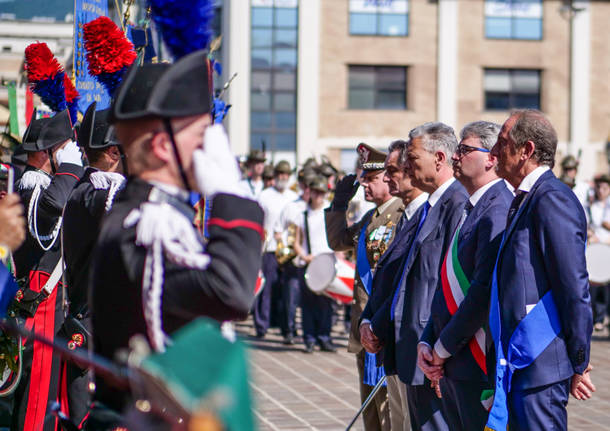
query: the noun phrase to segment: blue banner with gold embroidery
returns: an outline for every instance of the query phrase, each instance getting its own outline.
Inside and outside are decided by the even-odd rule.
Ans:
[[[74,61],[75,85],[81,96],[78,105],[79,111],[84,112],[93,101],[97,102],[97,110],[105,109],[109,107],[110,103],[110,98],[102,85],[93,77],[89,74],[86,56],[85,42],[83,36],[83,25],[101,16],[106,16],[108,12],[107,0],[75,0],[74,17]]]

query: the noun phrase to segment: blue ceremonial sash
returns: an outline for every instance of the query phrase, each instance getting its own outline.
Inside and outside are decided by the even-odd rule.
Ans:
[[[361,281],[368,295],[371,296],[372,280],[373,278],[372,269],[370,265],[366,251],[366,230],[371,220],[372,214],[367,223],[365,223],[360,232],[357,250],[357,255],[356,268]]]
[[[4,264],[0,263],[0,318],[5,317],[9,306],[18,290],[18,286],[12,274]]]
[[[366,230],[372,218],[372,213],[368,220],[361,229],[358,242],[356,268],[357,272],[365,290],[370,297],[371,294],[373,275],[366,251]],[[385,372],[383,366],[377,367],[376,362],[376,355],[365,351],[363,383],[370,386],[376,386],[379,381],[385,376]],[[382,386],[386,386],[385,381]]]
[[[504,347],[502,343],[501,322],[497,274],[500,254],[504,245],[509,227],[504,233],[497,257],[493,273],[490,303],[490,316],[489,321],[496,352],[496,379],[494,399],[485,430],[500,431],[507,431],[509,413],[507,405],[507,395],[510,391],[513,374],[516,370],[522,369],[532,364],[535,360],[561,332],[561,326],[557,309],[551,291],[547,292],[534,307],[520,322],[511,336],[506,349],[506,358],[504,354]],[[515,223],[518,218],[524,206],[524,202],[511,222]]]

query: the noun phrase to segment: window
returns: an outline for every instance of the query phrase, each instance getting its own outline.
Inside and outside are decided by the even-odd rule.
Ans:
[[[496,39],[515,39],[538,40],[542,39],[542,0],[485,0],[485,34],[487,38]]]
[[[251,116],[251,124],[250,147],[261,149],[263,141],[269,151],[296,151],[296,104],[298,29],[298,13],[297,0],[251,0]]]
[[[485,106],[485,110],[507,110],[519,108],[531,108],[540,109],[540,78],[541,72],[537,70],[501,69],[486,69],[484,76]]]
[[[399,36],[404,36],[408,35],[408,0],[349,0],[349,32],[353,35]]]
[[[399,110],[406,109],[406,67],[386,66],[361,66],[351,65],[349,68],[349,96],[348,105],[349,109],[394,109]]]

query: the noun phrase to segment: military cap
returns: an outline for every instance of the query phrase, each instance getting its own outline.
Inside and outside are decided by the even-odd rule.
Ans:
[[[247,157],[247,162],[264,162],[266,161],[266,157],[264,151],[255,149],[252,149],[249,153]]]
[[[302,183],[307,184],[317,175],[315,170],[313,168],[309,167],[305,167],[300,170],[299,171],[297,175],[297,180]]]
[[[278,174],[283,173],[291,174],[292,172],[289,162],[285,161],[286,160],[281,160],[275,165],[274,170],[274,174]]]
[[[386,157],[385,153],[381,151],[376,149],[365,143],[360,143],[357,148],[360,164],[363,170],[366,171],[383,170]]]
[[[329,177],[336,174],[337,170],[328,162],[325,162],[320,165],[316,169],[319,174],[324,176],[328,178]]]
[[[577,169],[579,164],[577,159],[572,155],[568,155],[562,159],[561,165],[562,169],[566,170],[569,169]]]
[[[274,176],[274,170],[273,165],[269,164],[267,165],[264,166],[263,176],[262,174],[263,179],[272,179]]]
[[[110,122],[135,119],[149,116],[168,117],[182,117],[210,113],[212,97],[209,80],[209,63],[206,50],[198,50],[182,58],[173,64],[159,63],[140,66],[135,62],[128,71],[121,85],[117,90],[111,107]]]
[[[308,184],[308,187],[312,190],[320,191],[325,193],[329,191],[327,178],[325,176],[321,175],[316,175],[318,176],[313,177]]]
[[[93,102],[88,108],[82,120],[78,136],[78,142],[81,147],[85,148],[100,149],[119,144],[114,132],[114,127],[108,123],[109,109],[96,111],[96,102]]]
[[[64,110],[49,118],[35,119],[36,113],[35,111],[31,118],[30,123],[23,137],[22,144],[23,150],[27,152],[36,152],[50,149],[57,145],[61,144],[68,140],[73,138],[74,134],[68,110]]]

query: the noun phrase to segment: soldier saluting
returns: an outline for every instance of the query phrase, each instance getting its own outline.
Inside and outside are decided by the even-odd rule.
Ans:
[[[27,215],[27,230],[26,241],[14,254],[17,278],[22,281],[22,288],[17,295],[17,303],[27,329],[51,339],[55,337],[63,322],[61,283],[62,268],[59,236],[62,222],[62,211],[72,189],[83,173],[81,153],[73,139],[74,135],[68,111],[64,110],[51,118],[35,119],[34,115],[25,133],[22,146],[27,154],[27,166],[22,177],[16,185]],[[24,375],[16,392],[12,428],[23,430],[52,430],[55,425],[55,417],[45,422],[48,403],[57,400],[59,395],[60,361],[53,353],[51,348],[30,340],[26,341],[23,357]]]
[[[96,112],[96,102],[92,102],[84,115],[79,132],[78,143],[85,151],[89,164],[82,177],[73,190],[64,210],[64,224],[62,232],[63,254],[66,266],[65,275],[69,305],[69,312],[61,335],[66,336],[69,348],[86,348],[89,341],[91,329],[90,314],[88,304],[88,285],[93,249],[100,231],[102,217],[111,207],[118,192],[123,186],[125,178],[121,173],[126,173],[123,152],[114,133],[114,128],[107,123],[108,109]],[[70,419],[75,423],[80,423],[85,416],[90,403],[89,389],[90,375],[76,364],[66,363],[66,383]]]
[[[94,255],[91,279],[91,304],[95,353],[113,360],[119,350],[127,348],[130,339],[137,334],[144,335],[154,350],[162,352],[172,333],[198,316],[208,316],[219,321],[245,318],[251,306],[261,255],[263,213],[256,202],[240,197],[238,165],[230,150],[227,138],[221,126],[212,126],[210,84],[206,79],[210,73],[205,51],[197,51],[172,64],[148,64],[130,69],[115,96],[111,109],[110,120],[125,151],[131,176],[104,220]],[[188,190],[196,190],[213,199],[211,215],[208,221],[209,241],[205,247],[199,234],[193,225],[194,211],[188,202]],[[113,390],[104,381],[97,379],[94,401],[121,412],[128,405],[129,393]]]
[[[366,200],[373,203],[377,206],[366,213],[359,221],[348,227],[346,215],[349,201],[353,198],[359,186],[354,175],[348,175],[337,184],[333,203],[325,212],[325,219],[327,230],[327,240],[333,250],[342,251],[356,248],[357,257],[354,290],[354,301],[351,314],[351,329],[348,344],[348,351],[356,354],[360,383],[361,403],[367,399],[373,388],[383,376],[383,369],[376,366],[374,355],[366,352],[360,342],[359,319],[371,293],[373,275],[378,261],[395,237],[398,223],[404,212],[404,206],[401,200],[391,195],[388,184],[384,180],[386,154],[362,142],[357,148],[363,172],[359,182],[364,186]],[[385,386],[374,396],[375,408],[369,408],[362,413],[366,429],[390,430],[390,417]]]

